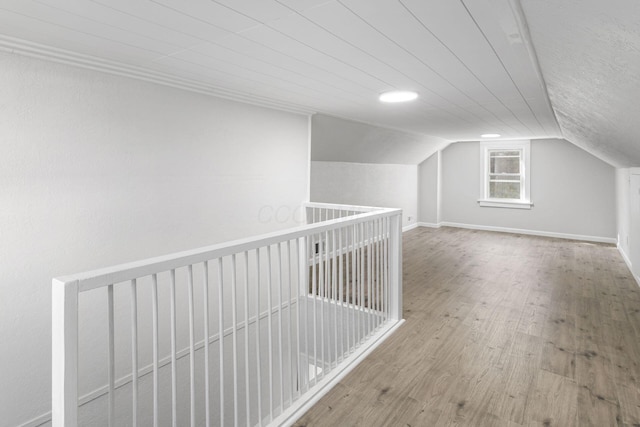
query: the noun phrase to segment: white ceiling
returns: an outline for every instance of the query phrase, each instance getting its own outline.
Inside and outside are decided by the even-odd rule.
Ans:
[[[517,2],[507,0],[95,0],[0,0],[0,45],[21,53],[50,57],[85,66],[95,67],[254,103],[307,113],[316,112],[452,140],[477,140],[481,133],[500,133],[506,138],[561,136]],[[419,100],[405,105],[387,105],[377,102],[378,93],[392,89],[407,89],[419,92]],[[47,49],[40,45],[55,47],[64,51]]]
[[[640,4],[634,0],[365,0],[0,0],[0,49],[126,75],[247,102],[303,113],[319,113],[453,141],[477,140],[481,133],[501,133],[504,139],[563,137],[616,166],[640,166]],[[418,101],[401,105],[380,104],[377,95],[389,89],[410,89],[420,93]]]

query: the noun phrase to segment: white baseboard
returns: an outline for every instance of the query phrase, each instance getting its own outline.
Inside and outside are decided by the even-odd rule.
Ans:
[[[630,272],[636,281],[639,287],[640,287],[640,276],[636,275],[633,273],[633,269],[631,261],[626,253],[622,247],[618,243],[617,248],[626,264],[629,269]]]
[[[632,271],[632,264],[628,256],[620,244],[618,242],[617,247],[617,248],[630,271]]]
[[[418,226],[422,227],[435,228],[440,228],[441,225],[438,223],[434,223],[420,222],[419,221]]]
[[[402,231],[403,233],[414,229],[418,227],[419,225],[419,223],[414,223],[403,227]]]
[[[437,224],[425,223],[419,223],[420,226],[436,228],[443,226],[488,231],[540,236],[593,242],[616,244],[617,240],[616,238],[570,234],[566,233],[549,232],[543,231],[513,228],[490,226],[480,225],[449,222],[442,222]]]

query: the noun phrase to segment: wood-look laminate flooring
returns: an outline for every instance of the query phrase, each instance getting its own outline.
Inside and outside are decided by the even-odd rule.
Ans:
[[[615,247],[611,245],[443,227],[439,229],[419,228],[404,234],[404,324],[298,421],[296,426],[592,426],[640,426],[640,290]]]

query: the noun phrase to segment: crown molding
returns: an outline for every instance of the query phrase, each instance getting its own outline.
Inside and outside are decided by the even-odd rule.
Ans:
[[[314,114],[316,111],[306,106],[273,99],[204,83],[196,80],[188,79],[142,67],[134,66],[93,56],[32,42],[0,34],[0,52],[15,54],[40,59],[91,70],[135,79],[234,101],[293,113],[308,115]]]

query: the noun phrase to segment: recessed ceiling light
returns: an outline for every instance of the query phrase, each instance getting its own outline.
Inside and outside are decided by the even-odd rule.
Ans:
[[[408,91],[388,91],[390,92],[383,92],[379,97],[380,102],[390,103],[405,102],[415,100],[418,96],[417,92]]]
[[[481,137],[484,138],[497,138],[501,136],[500,134],[489,133],[487,134],[482,134]]]

